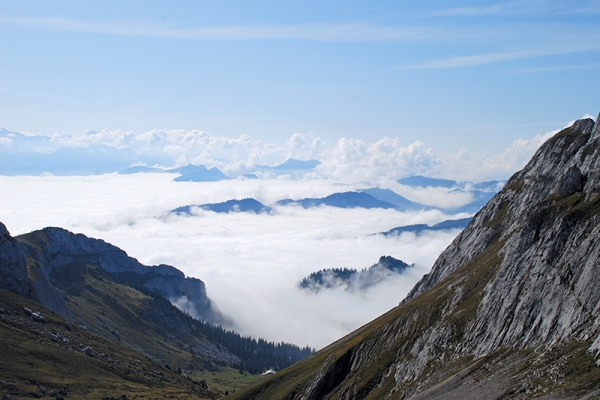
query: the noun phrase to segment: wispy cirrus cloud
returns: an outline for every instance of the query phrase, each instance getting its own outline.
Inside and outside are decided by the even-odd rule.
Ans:
[[[600,41],[594,41],[600,38],[596,36],[593,41],[582,43],[560,45],[540,50],[530,50],[501,52],[471,55],[445,58],[419,63],[403,66],[398,69],[444,69],[470,67],[479,66],[508,61],[568,54],[596,51],[600,50]]]
[[[596,69],[600,68],[600,64],[591,64],[587,65],[571,65],[553,66],[537,68],[521,69],[516,72],[529,72],[533,73],[540,72],[553,72],[566,71],[579,70]]]
[[[189,27],[183,28],[170,26],[163,23],[153,23],[142,21],[128,21],[124,20],[108,21],[86,21],[73,19],[49,17],[39,18],[0,17],[0,23],[17,26],[60,31],[71,31],[120,36],[132,36],[203,40],[291,40],[351,42],[403,41],[437,36],[442,34],[439,28],[400,26],[387,26],[364,23],[347,23],[343,24],[323,23],[315,23],[284,25],[241,25],[219,26]]]
[[[484,16],[489,15],[538,16],[542,14],[552,14],[556,15],[567,14],[577,14],[596,13],[600,12],[600,2],[596,1],[586,1],[581,4],[574,2],[559,2],[551,0],[539,0],[537,1],[515,1],[498,3],[484,6],[458,7],[440,11],[433,14],[435,16]]]

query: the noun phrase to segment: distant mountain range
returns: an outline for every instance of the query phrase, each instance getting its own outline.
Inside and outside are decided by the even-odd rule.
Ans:
[[[357,191],[340,192],[321,198],[306,198],[297,200],[285,199],[277,201],[276,206],[299,206],[306,208],[325,206],[348,209],[355,208],[375,209],[373,208],[392,209],[400,211],[410,211],[435,209],[435,207],[427,206],[411,201],[389,189],[371,188]],[[232,199],[224,202],[195,205],[188,205],[176,208],[171,212],[189,214],[194,206],[219,213],[240,212],[268,213],[273,212],[271,208],[252,198],[246,198],[241,200]],[[475,193],[478,197],[474,201],[464,206],[451,210],[443,209],[444,212],[457,212],[476,213],[481,207],[483,202],[495,194],[492,192]],[[418,229],[433,229],[424,225]],[[443,225],[438,229],[448,229]]]
[[[341,208],[374,208],[395,209],[399,208],[393,204],[379,200],[366,193],[354,192],[344,192],[340,193],[335,193],[323,198],[307,198],[299,200],[286,199],[278,201],[276,205],[299,205],[304,208],[317,207],[322,205]]]
[[[323,289],[331,289],[339,287],[343,287],[348,291],[365,290],[393,276],[402,274],[410,265],[402,261],[389,256],[382,256],[377,263],[368,268],[358,271],[354,269],[342,268],[325,269],[312,273],[308,276],[302,279],[299,285],[300,289],[312,291],[316,293]]]
[[[377,233],[386,236],[397,236],[403,233],[408,232],[418,235],[422,234],[426,232],[447,230],[454,229],[464,229],[469,223],[472,219],[470,216],[469,218],[465,218],[453,220],[446,220],[437,224],[431,226],[424,224],[417,224],[398,227],[392,229],[388,231]]]
[[[111,173],[125,169],[134,164],[146,163],[151,165],[158,164],[168,165],[173,163],[173,159],[166,155],[143,155],[128,147],[120,148],[102,144],[94,144],[83,147],[57,147],[50,137],[41,135],[26,135],[0,128],[0,175],[39,175],[43,173],[49,173],[55,175],[93,175]]]
[[[300,160],[289,158],[281,164],[272,167],[262,166],[259,168],[264,169],[268,169],[282,173],[286,173],[300,171],[308,171],[312,170],[322,163],[317,160]]]
[[[457,189],[455,188],[474,190],[496,192],[500,190],[504,182],[502,181],[490,181],[477,183],[467,182],[458,182],[454,180],[442,179],[426,177],[424,176],[416,175],[399,179],[396,181],[403,185],[413,187],[420,187],[424,188],[429,187],[437,187],[449,189]]]
[[[196,207],[218,213],[243,212],[251,212],[259,214],[262,213],[269,213],[273,210],[254,199],[250,198],[246,198],[241,200],[230,200],[219,203],[211,203],[194,206],[195,205],[190,205],[177,208],[171,211],[178,214],[192,214],[192,208]]]
[[[193,182],[215,182],[230,179],[230,178],[221,172],[218,168],[214,167],[209,169],[202,165],[197,166],[195,165],[188,165],[176,171],[182,175],[173,179],[178,182],[190,181]]]
[[[188,164],[188,165],[181,167],[169,169],[164,169],[155,167],[139,166],[135,166],[119,171],[119,174],[153,173],[178,173],[181,175],[173,179],[176,181],[181,182],[187,181],[198,182],[214,182],[231,179],[215,167],[209,169],[203,165],[196,165]]]
[[[467,213],[476,213],[496,192],[468,191],[474,197],[471,202],[463,206],[450,209],[443,209],[436,207],[428,206],[418,203],[409,200],[389,189],[373,188],[369,188],[353,192],[341,192],[332,194],[322,198],[308,198],[296,200],[290,199],[284,199],[277,202],[277,205],[298,205],[306,208],[322,206],[322,205],[341,208],[374,208],[395,209],[401,211],[413,211],[435,209],[439,209],[445,212],[456,213],[464,212]]]
[[[165,153],[157,154],[141,154],[130,147],[118,147],[102,144],[95,144],[79,147],[58,147],[51,137],[42,135],[26,135],[0,128],[0,175],[39,175],[45,173],[56,175],[94,175],[112,173],[126,174],[145,173],[181,173],[176,181],[212,182],[231,179],[216,167],[208,168],[202,165],[188,165],[175,168],[161,167],[175,164],[175,160]],[[255,165],[254,170],[239,176],[251,179],[259,178],[257,173],[271,176],[288,175],[299,177],[314,170],[321,162],[317,160],[299,160],[290,158],[276,166]],[[91,132],[87,135],[94,136],[96,132]],[[150,167],[146,165],[158,165],[159,167]]]
[[[365,193],[373,197],[378,200],[391,204],[395,206],[399,209],[405,211],[413,211],[432,208],[409,200],[393,191],[389,189],[375,188],[359,189],[358,192]]]

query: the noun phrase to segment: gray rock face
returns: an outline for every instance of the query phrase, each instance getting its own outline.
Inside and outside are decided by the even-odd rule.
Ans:
[[[27,262],[23,246],[17,240],[11,237],[4,224],[0,223],[0,288],[16,293],[23,296],[27,295],[29,291]]]
[[[553,346],[565,340],[594,341],[591,350],[598,352],[600,348],[600,216],[600,136],[593,120],[586,119],[577,122],[548,140],[537,152],[524,169],[513,176],[502,190],[476,215],[471,223],[438,258],[430,273],[423,278],[408,295],[403,304],[432,288],[463,266],[472,262],[485,250],[496,244],[498,258],[493,275],[485,287],[475,318],[471,321],[460,353],[480,357],[504,346],[524,348],[542,345]],[[447,333],[433,328],[428,336],[421,339],[423,347],[443,343],[447,338]],[[419,352],[417,357],[427,359],[426,352]],[[462,293],[457,293],[457,304]],[[406,373],[413,368],[405,366]]]
[[[39,245],[39,250],[36,254],[40,259],[48,273],[51,273],[54,268],[69,264],[80,262],[93,262],[108,272],[114,273],[131,272],[142,274],[146,273],[148,268],[139,263],[136,259],[128,256],[126,252],[115,246],[109,244],[102,240],[89,238],[82,234],[76,234],[61,228],[48,227],[43,229],[40,233],[43,237],[43,241]]]

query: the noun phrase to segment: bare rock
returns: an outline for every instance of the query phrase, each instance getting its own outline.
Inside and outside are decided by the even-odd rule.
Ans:
[[[29,289],[27,263],[26,256],[22,244],[12,237],[10,235],[5,225],[0,222],[0,288],[4,289],[23,296],[27,296]]]

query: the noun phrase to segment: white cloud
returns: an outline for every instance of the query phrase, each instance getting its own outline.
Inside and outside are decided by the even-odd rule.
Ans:
[[[44,140],[44,153],[63,147],[84,147],[93,144],[103,144],[119,148],[130,147],[150,166],[174,167],[192,163],[218,168],[226,174],[232,176],[255,172],[263,178],[276,178],[276,173],[260,172],[260,166],[272,166],[280,164],[288,158],[294,158],[302,160],[315,159],[321,162],[314,172],[304,175],[306,179],[332,179],[339,183],[354,184],[361,181],[369,185],[392,186],[396,179],[409,175],[422,175],[448,178],[463,181],[504,180],[524,166],[542,142],[551,136],[553,132],[538,135],[532,138],[515,140],[508,148],[498,154],[469,152],[462,150],[455,153],[442,153],[420,141],[405,144],[398,138],[386,137],[373,142],[345,137],[333,142],[328,142],[310,133],[294,133],[283,146],[264,142],[245,135],[235,138],[216,136],[200,130],[154,130],[140,133],[105,129],[101,131],[84,134],[69,134],[59,133],[49,136],[49,140]],[[19,145],[18,139],[14,139],[12,145]]]
[[[553,45],[545,49],[531,49],[520,51],[503,51],[492,53],[478,54],[440,59],[403,66],[401,69],[444,69],[453,68],[472,67],[513,60],[525,59],[575,53],[593,51],[597,51],[600,47],[597,42],[592,42],[586,41],[587,44],[583,43],[560,45]],[[597,40],[598,36],[593,39]]]
[[[493,179],[494,177],[503,176],[508,177],[525,166],[538,148],[558,131],[558,130],[543,134],[539,134],[530,139],[518,139],[513,141],[512,145],[503,152],[497,155],[483,154],[472,155],[465,157],[455,157],[458,155],[448,155],[444,162],[445,164],[450,166],[451,171],[456,174],[466,178]],[[473,172],[479,167],[479,172]],[[469,172],[469,167],[473,169]]]
[[[375,25],[367,23],[347,23],[343,24],[321,23],[312,23],[289,25],[253,25],[211,26],[184,28],[170,26],[163,23],[127,20],[115,21],[88,21],[72,19],[51,17],[39,18],[21,18],[5,16],[0,18],[0,22],[5,24],[63,31],[85,32],[106,35],[156,37],[182,39],[206,40],[296,40],[338,42],[406,41],[436,36],[440,33],[438,29],[420,27]]]

